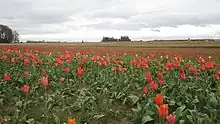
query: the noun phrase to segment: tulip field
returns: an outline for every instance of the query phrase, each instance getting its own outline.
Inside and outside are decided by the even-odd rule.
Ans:
[[[212,50],[208,49],[209,53],[204,51],[195,51],[196,48],[187,53],[179,50],[175,51],[156,51],[140,50],[129,48],[119,48],[115,49],[105,48],[96,49],[91,47],[81,49],[68,46],[69,48],[60,50],[51,48],[46,49],[37,49],[30,45],[29,47],[1,46],[0,55],[0,123],[3,124],[98,124],[220,124],[220,62],[219,49]]]

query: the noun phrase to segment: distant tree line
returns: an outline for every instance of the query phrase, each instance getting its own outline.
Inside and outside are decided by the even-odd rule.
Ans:
[[[59,41],[47,41],[43,40],[37,41],[27,40],[26,43],[62,43]]]
[[[187,38],[189,39],[185,39],[179,40],[181,39],[173,40],[152,40],[155,42],[181,42],[192,41],[196,41],[194,42],[199,41],[201,41],[199,42],[204,41],[204,42],[207,41],[215,41],[215,39],[193,39]]]
[[[113,37],[104,37],[102,38],[102,42],[120,42],[127,41],[131,41],[131,39],[127,36],[122,36],[118,39],[117,39]]]
[[[5,25],[0,24],[0,43],[19,43],[19,35],[17,31],[13,30],[7,26]]]

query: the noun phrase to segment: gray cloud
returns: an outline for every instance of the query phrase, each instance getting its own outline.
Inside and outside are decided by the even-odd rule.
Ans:
[[[220,18],[220,12],[215,12],[217,13],[201,14],[192,15],[188,14],[184,15],[180,14],[163,14],[155,16],[156,15],[142,15],[139,17],[135,18],[131,18],[130,21],[139,22],[145,22],[145,24],[147,24],[149,28],[156,28],[164,26],[170,27],[169,26],[174,27],[178,25],[184,25],[189,24],[187,25],[204,26],[210,24],[220,24],[220,22],[218,21]]]
[[[219,19],[220,21],[220,12],[215,12],[207,14],[169,14],[165,13],[151,12],[150,14],[144,13],[139,13],[138,15],[134,16],[131,15],[133,14],[124,14],[124,16],[117,16],[120,14],[106,13],[106,15],[101,16],[102,14],[98,13],[96,16],[100,18],[118,17],[127,18],[127,22],[122,23],[118,23],[114,24],[108,21],[97,24],[89,25],[84,25],[87,26],[99,29],[112,29],[131,30],[139,30],[142,28],[150,28],[169,27],[176,27],[179,25],[189,25],[202,26],[206,26],[210,24],[220,24]]]
[[[104,10],[96,12],[89,14],[87,15],[91,18],[119,18],[128,19],[132,17],[133,16],[137,15],[139,13],[132,11],[120,11],[122,12],[118,11],[106,10],[104,8]]]
[[[129,23],[115,24],[109,21],[105,21],[105,22],[97,24],[85,25],[81,26],[84,27],[88,27],[96,29],[111,29],[126,30],[138,30],[142,28],[147,27],[147,25],[138,23]]]
[[[156,32],[160,32],[160,29],[151,29],[151,31]]]
[[[57,24],[63,25],[61,24],[67,21],[70,20],[70,16],[82,13],[90,10],[94,10],[99,9],[100,4],[104,6],[106,4],[101,4],[105,1],[99,0],[95,0],[93,1],[99,4],[95,5],[91,5],[92,2],[85,0],[78,1],[66,0],[59,0],[55,1],[51,0],[40,0],[36,1],[22,0],[4,0],[6,1],[1,1],[1,5],[6,7],[1,7],[0,10],[2,12],[0,15],[0,21],[1,23],[9,26],[19,31],[19,33],[23,34],[30,33],[53,33],[58,31],[48,31],[43,28],[39,29],[39,27],[46,25]],[[104,2],[107,3],[109,2]]]
[[[55,0],[3,0],[1,2],[0,13],[0,23],[7,25],[13,29],[17,30],[21,35],[53,34],[66,32],[71,31],[86,30],[91,28],[95,30],[111,30],[138,31],[143,28],[148,28],[154,32],[160,33],[160,27],[173,27],[178,28],[179,25],[186,25],[203,26],[205,27],[210,24],[220,24],[220,12],[219,8],[220,4],[220,1],[214,0],[209,0],[209,2],[206,0],[186,0],[177,2],[176,0],[169,0],[165,1],[161,0],[110,0]],[[111,20],[118,19],[116,18],[124,20],[123,21],[115,22]],[[71,23],[67,26],[66,22]],[[219,35],[219,32],[215,33]]]

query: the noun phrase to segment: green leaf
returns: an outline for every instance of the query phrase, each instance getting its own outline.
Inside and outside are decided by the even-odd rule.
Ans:
[[[149,116],[144,116],[142,119],[142,124],[146,124],[145,123],[153,120],[155,120]]]
[[[133,108],[131,109],[134,113],[138,113],[139,112],[138,109]]]
[[[137,109],[140,111],[142,109],[141,104],[137,103]]]
[[[184,120],[180,120],[179,123],[180,124],[185,124],[185,121]]]
[[[48,110],[51,110],[53,106],[53,104],[49,104],[48,106]]]
[[[22,105],[22,101],[18,101],[17,103],[16,101],[16,106],[21,107]]]
[[[99,119],[105,116],[104,114],[99,114],[101,115],[96,115],[92,118]]]
[[[194,121],[197,121],[198,115],[197,111],[195,110],[189,110],[192,116]]]
[[[193,123],[193,119],[191,115],[187,115],[187,119],[191,122],[189,123]]]
[[[19,78],[18,81],[19,82],[23,84],[24,82],[23,78]]]
[[[197,98],[193,100],[192,103],[192,104],[199,103],[199,100]]]
[[[177,105],[180,106],[183,104],[181,102],[177,102]]]
[[[34,119],[32,117],[30,120],[29,118],[26,122],[26,123],[31,124],[35,123],[34,122]]]
[[[133,104],[137,103],[137,102],[139,99],[139,97],[134,95],[129,95],[131,96],[128,96],[131,100]]]
[[[182,113],[186,107],[184,104],[183,106],[181,106],[178,108],[177,109],[174,113],[175,113],[177,120],[182,117]]]
[[[127,99],[126,97],[125,99],[124,99],[122,104],[124,105],[126,103]]]
[[[0,101],[0,105],[3,105],[3,98],[1,98]]]
[[[54,114],[53,114],[55,122],[55,123],[60,124],[60,120],[58,116]]]
[[[145,114],[148,115],[152,116],[153,115],[155,114],[154,110],[152,110],[152,108],[148,102],[144,107],[143,109],[145,110]]]
[[[212,109],[210,110],[212,119],[216,119],[218,114],[217,115],[217,110],[216,109]]]
[[[211,94],[210,98],[210,102],[213,107],[216,107],[218,104],[218,102],[213,94],[212,96]]]
[[[170,100],[169,105],[174,106],[176,102],[174,100]]]
[[[211,122],[215,119],[210,119],[208,115],[206,114],[199,113],[202,114],[200,116],[202,117],[198,119],[200,120],[198,121],[202,121],[204,123],[213,123]]]

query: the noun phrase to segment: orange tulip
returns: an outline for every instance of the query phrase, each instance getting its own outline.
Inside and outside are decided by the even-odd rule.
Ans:
[[[163,101],[164,99],[162,94],[156,94],[155,98],[154,99],[155,104],[159,105],[163,104]]]
[[[68,124],[76,124],[76,120],[74,119],[69,119],[67,123]]]
[[[169,109],[168,104],[162,104],[164,105],[160,105],[158,108],[158,111],[161,117],[162,116],[164,118],[166,118],[168,114],[168,107]]]

